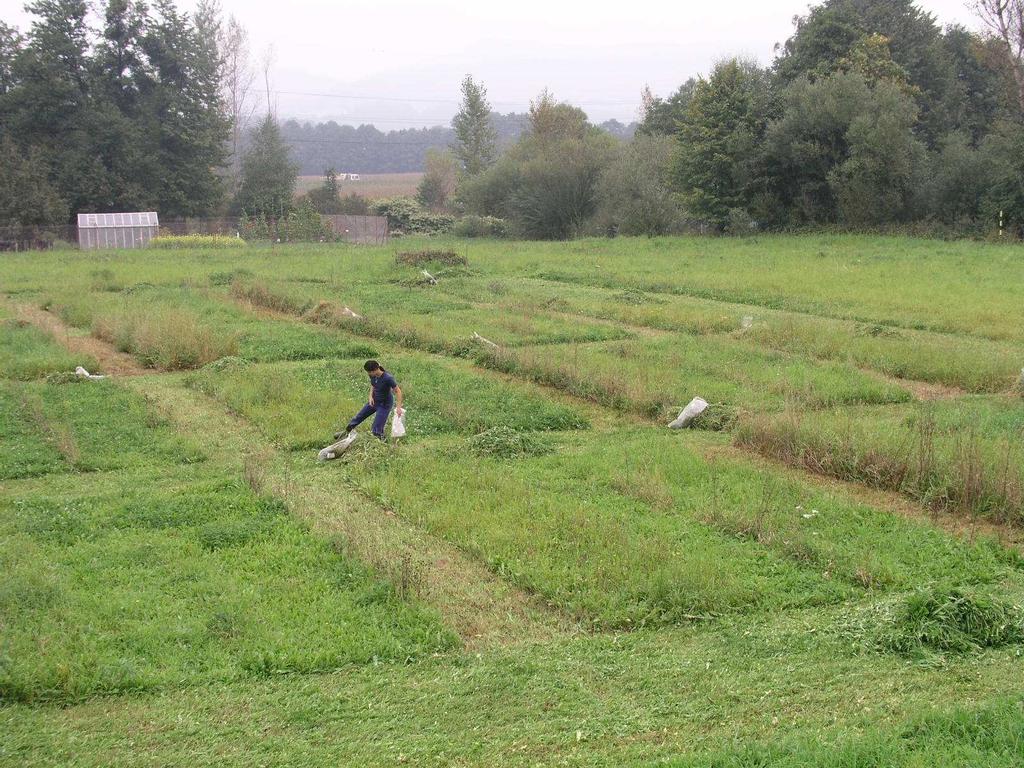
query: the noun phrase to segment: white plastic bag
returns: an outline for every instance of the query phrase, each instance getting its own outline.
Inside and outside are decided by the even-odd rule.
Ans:
[[[404,437],[406,434],[406,429],[404,421],[406,410],[404,408],[396,410],[392,418],[391,429],[391,438],[397,438]]]
[[[707,409],[708,403],[703,399],[699,397],[695,397],[690,402],[680,413],[677,418],[668,425],[671,429],[681,429],[690,425],[694,419]]]
[[[357,433],[352,430],[346,437],[339,441],[320,450],[318,456],[318,461],[326,461],[335,459],[346,451],[354,442],[357,438]]]

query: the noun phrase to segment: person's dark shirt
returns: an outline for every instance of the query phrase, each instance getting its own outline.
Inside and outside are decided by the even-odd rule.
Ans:
[[[393,391],[398,385],[394,377],[386,371],[379,376],[370,378],[373,394],[373,398],[375,406],[389,406],[393,405]]]

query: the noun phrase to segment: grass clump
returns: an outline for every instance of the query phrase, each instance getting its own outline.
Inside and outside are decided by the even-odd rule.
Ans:
[[[1024,608],[981,588],[946,585],[932,585],[914,590],[909,594],[873,606],[841,629],[841,634],[859,640],[871,649],[915,657],[947,653],[964,654],[1024,642]]]
[[[210,286],[226,286],[230,285],[236,280],[250,280],[255,277],[253,271],[243,268],[237,268],[230,271],[219,271],[211,273],[208,278]]]
[[[478,456],[505,459],[511,459],[529,456],[540,456],[554,452],[554,446],[547,440],[530,433],[525,433],[506,426],[497,426],[469,438],[468,445],[473,454]]]
[[[234,298],[243,300],[260,307],[287,314],[300,315],[308,309],[311,303],[310,299],[294,292],[286,292],[279,287],[272,289],[265,282],[242,276],[235,276],[230,285],[230,293]]]
[[[144,366],[168,370],[179,370],[197,368],[222,357],[238,354],[238,338],[233,334],[226,334],[200,323],[193,314],[185,310],[158,307],[150,311],[131,309],[127,311],[96,315],[92,322],[92,335],[113,345],[119,350],[134,355]]]
[[[465,266],[469,263],[466,257],[450,250],[442,250],[428,249],[414,252],[398,252],[395,257],[396,263],[401,265],[418,266],[431,263],[447,266]]]
[[[235,237],[219,235],[188,234],[190,235],[161,235],[150,242],[149,247],[160,250],[171,250],[186,249],[190,250],[235,249],[243,248],[247,245],[245,240]]]

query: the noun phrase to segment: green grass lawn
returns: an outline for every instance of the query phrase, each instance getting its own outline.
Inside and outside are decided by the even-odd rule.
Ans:
[[[383,247],[296,245],[191,251],[5,253],[0,267],[0,472],[0,766],[311,765],[839,766],[1016,766],[1024,753],[1024,558],[1004,542],[1020,541],[1024,403],[1013,384],[1024,367],[1024,264],[1019,246],[838,235],[734,238],[591,239],[565,243],[402,239]],[[341,460],[316,465],[314,452],[366,401],[366,358],[381,359],[405,390],[409,436],[381,445],[366,433]],[[124,381],[72,381],[66,374],[85,360],[64,351],[61,340],[17,321],[19,303],[46,307],[62,321],[130,354],[151,373]],[[396,252],[452,248],[467,265],[423,264],[438,282],[432,286]],[[669,431],[666,423],[696,394],[716,406],[698,430]]]

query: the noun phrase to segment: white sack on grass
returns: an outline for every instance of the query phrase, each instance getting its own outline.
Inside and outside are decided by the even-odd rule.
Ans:
[[[320,450],[318,456],[318,461],[326,461],[335,459],[347,451],[357,438],[357,432],[351,431],[346,437],[339,441]]]
[[[397,438],[404,437],[406,434],[405,419],[406,409],[397,409],[396,410],[392,417],[391,430],[391,438]]]
[[[488,339],[482,336],[477,332],[474,331],[472,338],[475,341],[489,346],[493,348],[497,349],[499,345]]]
[[[668,425],[671,429],[681,429],[690,425],[694,419],[707,409],[708,403],[703,399],[699,397],[695,397],[690,402],[680,413],[677,418]]]
[[[90,374],[85,368],[81,366],[76,366],[75,372],[79,377],[84,378],[91,380],[100,380],[106,378],[104,375],[94,374]]]

